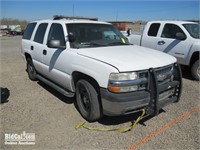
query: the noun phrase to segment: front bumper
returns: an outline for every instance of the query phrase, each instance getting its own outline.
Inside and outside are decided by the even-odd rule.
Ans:
[[[112,116],[120,115],[132,113],[138,108],[144,107],[148,105],[150,101],[150,93],[145,91],[135,92],[119,94],[112,93],[105,89],[101,89],[100,91],[102,99],[103,113],[107,115]]]
[[[102,102],[103,113],[107,115],[112,116],[123,115],[133,113],[139,111],[143,108],[145,108],[147,113],[150,114],[158,114],[160,109],[167,105],[171,103],[178,102],[180,98],[182,86],[182,77],[180,68],[178,64],[174,64],[174,80],[163,84],[160,84],[157,78],[156,70],[152,68],[148,70],[149,75],[148,82],[148,88],[147,90],[132,92],[126,93],[122,93],[118,94],[110,92],[106,89],[100,89],[101,98]]]

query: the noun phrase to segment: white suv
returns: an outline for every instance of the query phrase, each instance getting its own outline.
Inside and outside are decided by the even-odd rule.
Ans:
[[[109,23],[91,20],[82,18],[64,17],[56,17],[52,20],[48,20],[36,21],[29,23],[24,33],[22,41],[22,53],[27,64],[27,69],[28,75],[31,80],[39,80],[47,84],[61,93],[69,97],[75,97],[80,114],[88,121],[95,121],[101,118],[104,114],[109,116],[122,115],[133,113],[145,108],[147,113],[153,115],[157,114],[161,108],[168,104],[179,101],[181,93],[181,86],[182,82],[180,69],[176,62],[175,58],[167,54],[146,48],[134,45],[130,45],[125,37],[114,26]]]

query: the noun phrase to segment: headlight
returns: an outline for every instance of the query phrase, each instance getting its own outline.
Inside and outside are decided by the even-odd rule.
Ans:
[[[128,73],[111,73],[109,79],[108,90],[112,92],[118,93],[125,92],[137,91],[138,89],[138,85],[136,83],[138,82],[136,81],[138,78],[138,73],[136,72],[132,72]]]
[[[130,73],[114,73],[110,74],[110,76],[109,80],[114,81],[120,81],[133,80],[137,79],[138,75],[136,72],[132,72]]]

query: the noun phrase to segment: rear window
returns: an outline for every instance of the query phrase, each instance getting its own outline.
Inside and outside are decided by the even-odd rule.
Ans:
[[[28,39],[28,41],[31,37],[34,29],[36,25],[36,23],[31,23],[29,24],[28,24],[25,30],[23,35],[23,39]]]
[[[42,44],[43,42],[44,37],[47,27],[48,24],[46,23],[42,23],[42,25],[41,23],[37,29],[34,39],[35,42],[40,43]]]
[[[148,36],[152,36],[156,37],[160,26],[160,23],[153,23],[150,27],[148,32]]]

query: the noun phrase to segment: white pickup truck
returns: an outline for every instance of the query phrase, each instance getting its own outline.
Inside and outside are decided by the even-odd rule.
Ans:
[[[146,24],[146,25],[142,34],[142,35],[131,34],[130,30],[128,30],[128,34],[127,38],[128,38],[130,43],[162,51],[176,57],[177,58],[177,62],[182,65],[187,66],[191,69],[191,74],[194,79],[199,80],[200,80],[199,54],[200,50],[200,26],[198,23],[182,21],[151,21]]]
[[[157,114],[165,105],[179,101],[181,93],[181,83],[182,83],[180,67],[176,62],[176,58],[158,51],[130,44],[117,28],[109,23],[84,19],[79,19],[71,17],[64,17],[60,16],[50,20],[42,20],[29,23],[23,35],[22,42],[22,54],[27,65],[27,71],[28,75],[31,80],[39,80],[47,84],[59,92],[68,97],[75,97],[79,112],[87,121],[94,121],[100,119],[104,114],[112,116],[115,115],[123,115],[133,113],[145,109],[148,114]]]

